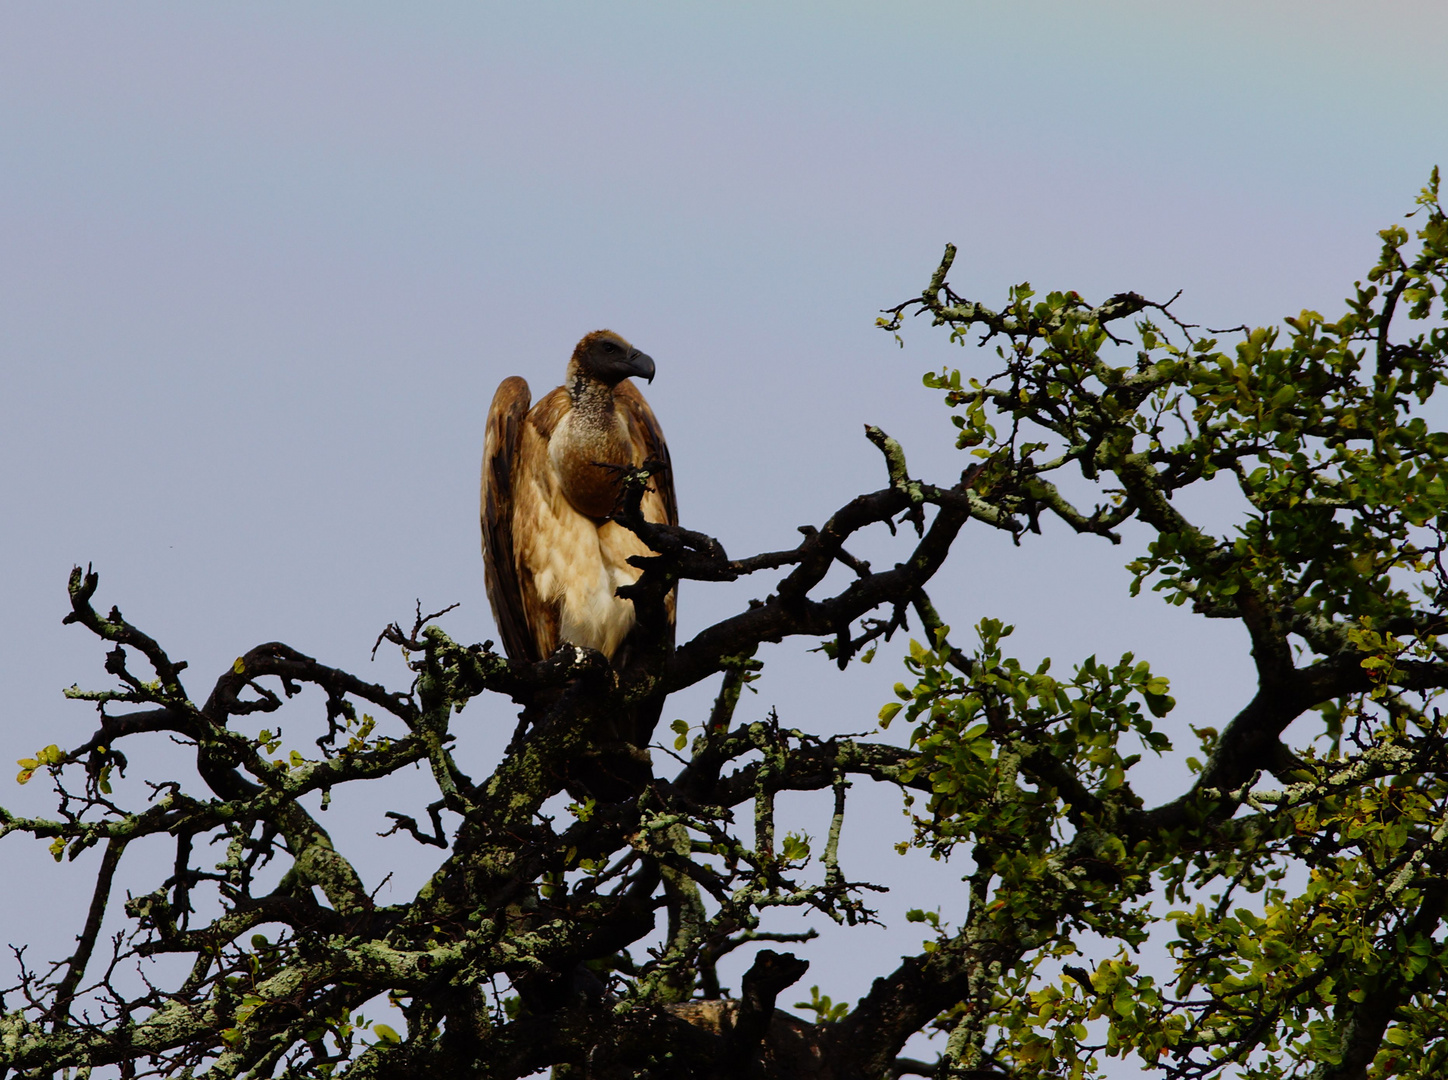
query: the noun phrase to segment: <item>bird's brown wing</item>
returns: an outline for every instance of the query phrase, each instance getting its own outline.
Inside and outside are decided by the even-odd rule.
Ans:
[[[661,461],[665,469],[651,478],[659,501],[652,507],[653,500],[646,496],[643,506],[646,519],[678,525],[678,514],[674,480],[669,452],[659,424],[646,400],[630,380],[624,380],[615,389],[615,403],[627,417],[637,464],[642,464],[650,459]]]
[[[671,459],[661,428],[648,403],[631,381],[625,380],[615,388],[615,405],[627,418],[635,463],[642,464],[652,459],[661,462],[664,468],[652,477],[652,490],[645,494],[640,507],[646,520],[678,525],[678,513]],[[666,600],[669,639],[671,643],[675,622],[676,591],[671,591]]]
[[[513,526],[519,450],[531,401],[531,393],[525,379],[515,376],[505,379],[497,389],[489,411],[482,465],[480,510],[486,589],[493,615],[507,654],[514,659],[534,661],[541,659],[527,621],[525,603],[515,553]]]
[[[531,649],[526,655],[535,661],[550,656],[561,643],[561,593],[567,586],[558,580],[558,574],[569,550],[565,521],[559,517],[568,505],[550,456],[550,441],[555,428],[571,407],[569,396],[562,386],[544,395],[527,414],[513,458],[512,563],[518,586],[520,622],[527,634]],[[540,592],[540,579],[547,582],[548,596]]]
[[[648,403],[630,380],[624,380],[615,389],[615,406],[627,417],[635,464],[641,464],[654,459],[665,467],[652,477],[652,490],[645,494],[640,507],[646,520],[678,525],[678,513],[671,459],[661,428]],[[618,735],[635,748],[647,748],[661,713],[663,701],[662,697],[636,705],[618,724]],[[621,789],[638,789],[651,773],[646,761],[640,774],[634,772],[640,767],[635,757],[625,756],[599,765],[599,772],[608,774],[609,769],[622,780]],[[677,586],[665,599],[667,626],[662,629],[669,648],[673,645],[676,626]],[[637,627],[625,640],[612,661],[621,669],[629,667],[639,631]],[[613,793],[606,785],[600,788],[605,799]]]

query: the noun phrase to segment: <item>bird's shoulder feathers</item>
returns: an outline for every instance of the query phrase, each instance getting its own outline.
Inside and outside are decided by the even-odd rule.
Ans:
[[[571,409],[571,400],[565,387],[559,386],[542,397],[528,414],[528,423],[546,444],[561,420]]]

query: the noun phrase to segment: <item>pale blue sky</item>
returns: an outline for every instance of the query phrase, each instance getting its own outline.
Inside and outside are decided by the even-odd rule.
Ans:
[[[871,326],[877,309],[919,291],[948,239],[961,245],[955,287],[993,303],[1018,280],[1100,296],[1130,288],[1161,299],[1183,288],[1182,314],[1214,326],[1336,306],[1448,146],[1448,9],[1439,3],[337,4],[30,3],[0,7],[0,441],[4,451],[0,655],[3,760],[84,737],[92,717],[58,698],[62,685],[99,683],[102,649],[60,621],[69,566],[94,561],[102,593],[191,663],[195,694],[240,651],[271,638],[376,676],[400,679],[395,657],[365,663],[378,628],[423,603],[463,602],[447,625],[465,641],[491,636],[477,547],[476,474],[484,412],[497,381],[516,372],[546,390],[581,333],[606,324],[630,337],[659,362],[650,397],[671,440],[683,519],[740,552],[776,547],[882,477],[860,425],[875,422],[903,439],[918,473],[941,479],[960,469],[945,414],[918,376],[940,362],[978,363],[920,324],[901,349]],[[1219,722],[1245,699],[1246,651],[1234,632],[1124,595],[1126,551],[1050,535],[1020,549],[969,530],[936,598],[958,626],[990,613],[1016,621],[1022,655],[1142,652],[1175,681],[1184,722]],[[786,723],[821,730],[863,730],[898,674],[885,657],[844,677],[794,644],[776,650],[755,709],[777,704]],[[806,980],[848,997],[917,940],[898,912],[952,900],[951,872],[924,865],[881,903],[897,924],[850,945],[854,964],[822,945]],[[65,942],[59,911],[86,876],[10,839],[0,899],[5,939]],[[899,880],[895,804],[883,798],[845,830],[854,875]],[[680,622],[695,630],[767,586],[684,589]],[[482,772],[513,723],[501,704],[468,712],[471,764]],[[427,872],[424,855],[392,838],[363,857],[371,881],[398,863],[400,884]],[[379,828],[380,803],[330,823],[358,842]],[[40,811],[47,802],[36,786],[0,792],[0,804]],[[670,711],[697,720],[700,693]]]

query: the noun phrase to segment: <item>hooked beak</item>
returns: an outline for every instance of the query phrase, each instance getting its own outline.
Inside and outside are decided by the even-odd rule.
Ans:
[[[651,383],[655,373],[655,364],[651,357],[634,348],[629,354],[624,366],[626,376],[643,378]]]

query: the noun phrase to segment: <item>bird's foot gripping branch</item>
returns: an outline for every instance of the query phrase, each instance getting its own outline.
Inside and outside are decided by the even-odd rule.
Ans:
[[[662,460],[620,470],[612,519],[648,546],[627,594],[646,633],[621,661],[572,645],[530,662],[455,643],[433,618],[386,631],[416,675],[406,692],[392,691],[273,643],[243,653],[196,705],[182,664],[117,612],[95,610],[96,576],[75,572],[69,618],[107,642],[112,689],[70,692],[101,710],[91,737],[29,752],[20,778],[52,777],[60,796],[54,818],[0,817],[0,831],[38,837],[60,860],[98,849],[94,895],[73,952],[52,967],[25,962],[0,1014],[0,1067],[30,1077],[109,1066],[122,1075],[524,1077],[543,1069],[583,1077],[1076,1078],[1100,1073],[1108,1056],[1129,1056],[1167,1078],[1437,1076],[1447,1073],[1448,766],[1443,715],[1448,446],[1432,404],[1448,372],[1448,232],[1433,176],[1409,229],[1384,230],[1382,256],[1336,318],[1305,311],[1280,328],[1206,332],[1133,293],[1094,305],[1076,294],[1013,289],[999,311],[955,294],[947,284],[952,248],[922,295],[885,313],[892,332],[914,311],[987,352],[927,378],[954,412],[970,467],[949,487],[913,479],[900,446],[876,429],[888,485],[850,501],[790,549],[732,560],[719,543],[643,509]],[[924,590],[970,520],[1011,533],[1026,560],[1047,529],[1123,544],[1133,589],[1244,629],[1254,675],[1194,705],[1199,725],[1179,724],[1160,659],[1023,660],[1009,655],[1010,627],[971,612],[978,642],[950,632]],[[901,842],[957,861],[964,884],[936,910],[914,910],[911,952],[845,1008],[816,989],[790,1008],[813,930],[784,929],[775,909],[796,908],[847,928],[873,921],[872,890],[840,857],[855,784],[888,783],[904,791],[915,832]],[[880,724],[909,741],[831,737],[742,710],[761,644],[799,635],[821,640],[841,665],[910,626],[917,636]],[[414,857],[437,852],[424,886],[388,905],[322,825],[328,800],[411,767],[420,768],[430,790],[378,816]],[[730,580],[772,573],[768,594],[674,648],[663,629],[677,582]],[[512,699],[526,722],[489,776],[469,776],[453,753],[464,724],[512,724]],[[649,759],[644,718],[674,690],[719,677],[709,715],[674,722]],[[149,738],[181,741],[195,766],[135,791]],[[878,571],[849,550],[861,529],[902,524],[899,560]],[[817,792],[830,823],[822,839],[791,827],[789,792]],[[1203,519],[1189,493],[1215,481],[1238,497],[1232,514]],[[1180,776],[1179,789],[1149,804],[1139,762],[1175,754],[1152,788]],[[578,769],[602,741],[626,749],[599,769]],[[928,1061],[901,1055],[918,1032],[938,1034]],[[121,872],[153,879],[123,901],[112,893]],[[402,1020],[376,1022],[386,999]],[[140,857],[164,842],[164,866]]]

